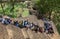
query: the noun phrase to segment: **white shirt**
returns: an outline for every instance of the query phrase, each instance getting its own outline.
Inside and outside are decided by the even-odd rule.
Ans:
[[[2,22],[3,24],[5,20],[5,19],[3,17]]]

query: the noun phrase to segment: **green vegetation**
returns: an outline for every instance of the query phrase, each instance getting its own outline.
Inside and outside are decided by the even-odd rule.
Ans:
[[[58,31],[60,34],[60,0],[32,0],[33,4],[33,5],[37,10],[39,12],[38,15],[39,19],[41,17],[45,17],[51,20],[53,20],[53,21],[56,25]],[[15,17],[19,17],[20,14],[22,14],[22,17],[25,17],[29,15],[29,10],[27,9],[27,5],[26,4],[22,2],[16,3],[12,0],[11,1],[13,2],[9,3],[0,3],[0,14],[7,15],[14,18]],[[53,12],[54,12],[54,13],[53,14]]]
[[[59,9],[60,8],[58,8],[60,4],[59,1],[60,0],[55,1],[57,0],[38,0],[40,1],[36,2],[36,4],[35,4],[37,9],[39,13],[40,14],[44,16],[44,15],[48,14],[49,18],[50,19],[51,19],[52,11],[55,11]]]
[[[59,33],[60,35],[60,11],[56,11],[58,12],[55,12],[53,20],[56,26]]]
[[[60,0],[40,0],[36,2],[35,5],[36,7],[34,8],[37,8],[38,13],[39,11],[39,16],[42,16],[54,21],[54,22],[56,25],[58,31],[60,34]],[[53,12],[54,12],[54,13],[53,14]]]
[[[59,33],[60,35],[60,24],[57,24],[56,26]]]
[[[25,8],[23,13],[22,14],[23,17],[27,17],[29,14],[29,12],[27,8]]]
[[[26,8],[27,7],[26,4],[23,3],[21,2],[21,3],[14,3],[14,8],[13,8],[11,3],[4,3],[2,4],[2,7],[0,3],[0,14],[4,14],[4,15],[7,15],[14,18],[14,17],[18,17],[18,15],[20,15],[21,13],[25,13],[23,14],[24,16],[26,15],[27,16],[28,14],[26,14],[26,13],[29,13],[29,10],[23,10],[23,8]],[[3,9],[2,9],[3,6]],[[25,14],[25,15],[24,15]]]

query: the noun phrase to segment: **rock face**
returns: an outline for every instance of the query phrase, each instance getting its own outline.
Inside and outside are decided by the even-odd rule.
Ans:
[[[0,26],[0,39],[8,39],[8,33],[5,26],[1,25]]]
[[[32,30],[28,30],[26,31],[25,29],[21,29],[11,25],[6,26],[1,24],[0,25],[1,25],[0,28],[0,39],[29,39],[27,38],[34,39],[43,39],[43,36],[45,38],[41,33],[41,37],[40,34],[30,31]],[[47,39],[47,38],[46,37],[46,39]]]
[[[8,26],[0,24],[1,25],[0,28],[0,39],[24,39],[24,37],[21,31],[22,30],[12,25],[6,25]]]
[[[20,28],[13,25],[8,24],[10,25],[4,25],[0,23],[0,39],[59,39],[59,36],[54,24],[51,22],[52,25],[55,33],[54,34],[53,36],[49,35],[45,33],[39,33],[41,32],[35,33],[36,32],[29,30],[31,29],[26,30],[25,28],[21,29]],[[40,26],[44,26],[42,21],[40,20],[38,21]],[[30,19],[30,23],[31,21],[31,19],[33,19],[35,20],[33,21],[36,22],[34,21],[38,20],[33,18],[35,16],[32,16],[32,18]]]

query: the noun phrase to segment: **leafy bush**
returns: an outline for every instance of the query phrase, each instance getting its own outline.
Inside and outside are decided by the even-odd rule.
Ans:
[[[17,15],[20,15],[18,14],[22,12],[19,10],[21,7],[21,11],[23,8],[26,8],[26,4],[22,3],[16,3],[15,2],[13,11],[11,11],[12,7],[10,3],[7,4],[6,2],[4,7],[3,5],[4,12],[4,13],[1,12],[3,12],[1,5],[0,6],[0,14],[4,14],[5,13],[5,15],[7,15],[11,17],[17,17]]]
[[[57,11],[54,15],[53,20],[56,26],[59,33],[60,35],[60,11]]]
[[[60,35],[60,24],[57,24],[56,26],[59,33]]]

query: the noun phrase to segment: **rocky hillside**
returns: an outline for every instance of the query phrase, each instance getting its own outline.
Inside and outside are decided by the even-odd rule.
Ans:
[[[40,33],[40,32],[36,33],[34,31],[31,31],[30,29],[27,30],[25,28],[21,29],[20,28],[13,25],[4,25],[0,23],[0,39],[59,39],[59,35],[54,24],[53,24],[53,22],[50,23],[53,25],[52,27],[53,27],[55,33],[54,34],[53,36],[52,35],[49,35],[45,33]],[[32,17],[30,16],[31,17],[29,21],[31,22],[31,20],[36,23],[35,21],[37,21],[39,25],[43,27],[43,21],[42,20],[39,20],[37,21],[37,19],[34,19],[35,18],[35,16],[32,16]],[[34,19],[34,21],[32,19]],[[33,17],[34,17],[34,18]]]

